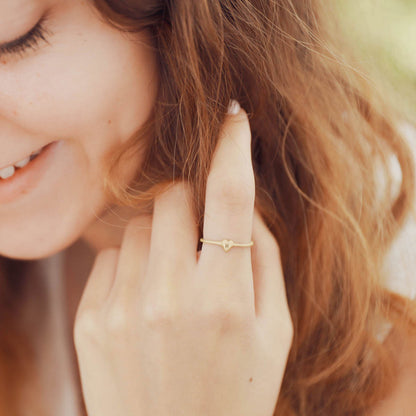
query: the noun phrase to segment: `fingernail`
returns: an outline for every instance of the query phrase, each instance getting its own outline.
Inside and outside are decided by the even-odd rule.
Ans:
[[[231,99],[228,108],[227,113],[230,114],[234,115],[238,114],[241,108],[239,102],[233,99]]]

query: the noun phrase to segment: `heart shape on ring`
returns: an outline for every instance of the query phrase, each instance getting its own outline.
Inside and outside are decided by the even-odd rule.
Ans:
[[[224,249],[226,252],[230,250],[233,246],[234,244],[232,240],[222,240],[222,245]]]

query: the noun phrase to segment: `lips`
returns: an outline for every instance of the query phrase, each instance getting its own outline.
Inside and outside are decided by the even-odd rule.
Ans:
[[[52,142],[45,146],[41,152],[30,161],[22,168],[17,168],[14,174],[5,179],[0,179],[0,206],[19,200],[30,198],[30,195],[35,192],[36,189],[41,186],[41,183],[47,180],[50,176],[46,174],[57,160],[63,142],[61,140]]]

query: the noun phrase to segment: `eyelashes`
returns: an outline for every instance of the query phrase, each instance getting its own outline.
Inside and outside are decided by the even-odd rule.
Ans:
[[[30,31],[16,39],[10,42],[0,45],[0,56],[5,54],[8,55],[17,55],[21,56],[25,54],[30,49],[36,50],[39,46],[40,42],[44,42],[49,44],[48,37],[52,34],[45,27],[46,16],[43,16],[38,22]]]

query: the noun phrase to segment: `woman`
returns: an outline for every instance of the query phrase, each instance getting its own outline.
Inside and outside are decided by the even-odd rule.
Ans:
[[[394,240],[405,225],[414,202],[415,174],[409,145],[398,129],[400,116],[384,105],[363,76],[349,65],[338,50],[329,10],[317,1],[278,0],[204,1],[182,0],[23,0],[1,3],[0,108],[1,119],[0,250],[2,256],[1,415],[127,415],[334,415],[397,414],[416,405],[408,387],[415,381],[414,375],[399,368],[416,364],[412,352],[416,311],[407,291],[403,296],[387,288],[390,275],[402,279],[394,260],[386,263]],[[401,177],[397,187],[391,167],[396,160]]]

